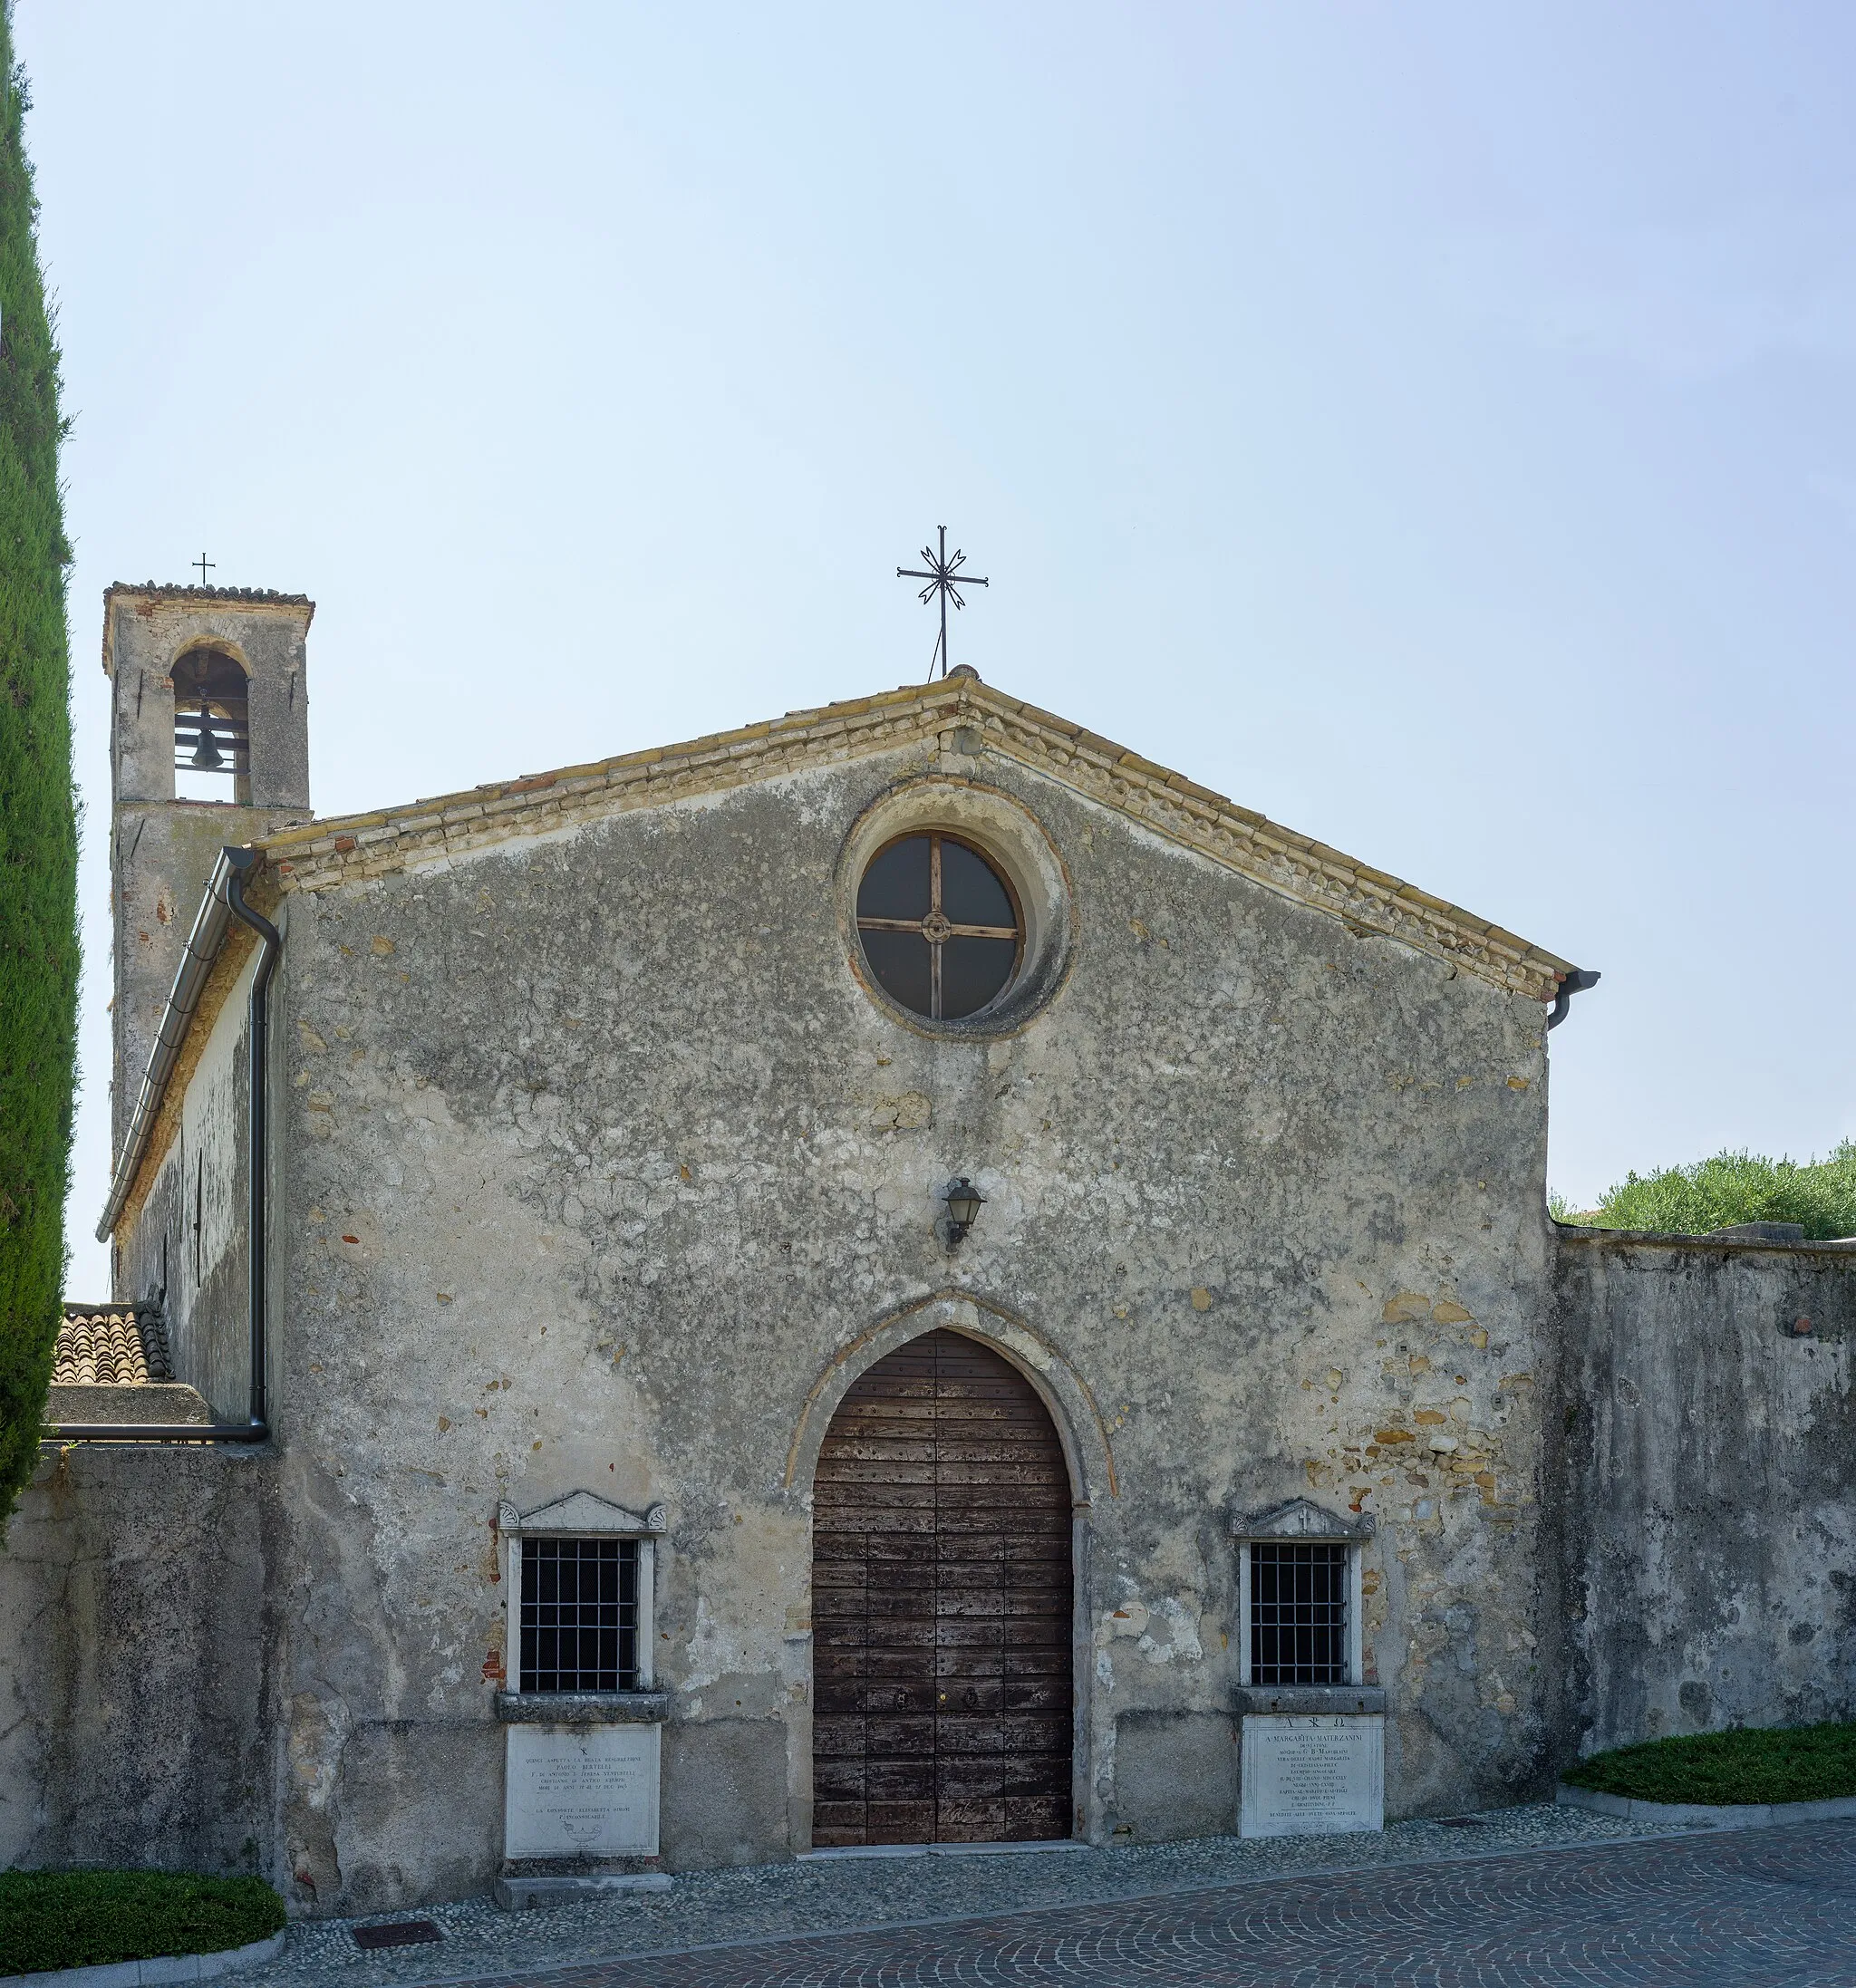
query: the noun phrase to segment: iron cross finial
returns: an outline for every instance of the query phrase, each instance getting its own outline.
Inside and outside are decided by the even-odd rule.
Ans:
[[[203,554],[199,559],[189,564],[198,566],[201,573],[201,585],[203,590],[207,585],[207,572],[211,567],[215,567],[217,563],[208,561]]]
[[[930,584],[922,589],[919,597],[925,605],[939,595],[940,630],[928,679],[933,681],[936,659],[944,678],[947,671],[947,606],[950,596],[956,610],[965,605],[958,588],[966,585],[988,586],[987,578],[962,574],[957,570],[964,564],[964,552],[957,548],[951,560],[946,554],[944,525],[938,527],[938,550],[925,545],[921,551],[926,570],[896,568],[897,577],[922,578]]]

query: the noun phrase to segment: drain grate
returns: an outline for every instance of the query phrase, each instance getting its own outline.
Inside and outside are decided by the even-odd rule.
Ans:
[[[444,1937],[439,1927],[428,1919],[420,1918],[392,1923],[362,1925],[353,1928],[353,1937],[357,1946],[365,1949],[377,1949],[438,1941]]]

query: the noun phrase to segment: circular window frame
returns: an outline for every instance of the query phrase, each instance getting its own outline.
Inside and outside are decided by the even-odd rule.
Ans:
[[[907,828],[890,837],[863,862],[857,882],[857,901],[860,905],[863,883],[871,868],[889,850],[905,843],[925,839],[961,847],[981,863],[1003,888],[1012,912],[1014,957],[998,992],[971,1014],[983,1014],[1008,993],[1020,977],[1025,956],[1027,923],[1020,896],[1010,875],[983,845],[968,835],[936,825]],[[1003,938],[1003,928],[949,927],[943,912],[941,919],[942,931],[950,940],[964,931],[983,937]],[[859,934],[859,947],[866,970],[882,984],[862,941],[867,923],[862,912],[854,905],[854,914]],[[936,1022],[940,1018],[923,1014],[890,994],[890,999],[923,1020]],[[925,927],[942,908],[938,903],[921,922],[924,940],[929,936]],[[873,922],[871,930],[895,929],[895,921]],[[935,968],[937,992],[940,976],[944,969]]]
[[[1075,943],[1075,916],[1068,869],[1045,825],[1017,797],[982,783],[942,776],[904,781],[876,797],[848,831],[840,851],[836,877],[836,911],[847,962],[859,987],[885,1016],[917,1034],[936,1040],[982,1039],[1010,1035],[1028,1026],[1058,992],[1068,976]],[[971,1015],[941,1021],[905,1007],[881,985],[865,953],[857,920],[857,899],[865,873],[876,855],[900,839],[936,833],[968,848],[998,873],[1012,899],[1020,924],[1019,953],[1012,972],[994,999]]]

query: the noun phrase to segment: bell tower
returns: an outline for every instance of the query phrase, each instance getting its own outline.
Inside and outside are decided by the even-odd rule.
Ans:
[[[309,817],[305,642],[314,604],[304,595],[151,584],[111,586],[104,595],[103,668],[111,683],[111,875],[114,952],[112,1152],[120,1147],[199,901],[219,851]]]

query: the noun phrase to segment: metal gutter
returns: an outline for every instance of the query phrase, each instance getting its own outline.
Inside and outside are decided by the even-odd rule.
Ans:
[[[242,891],[243,876],[256,869],[260,860],[255,852],[244,851],[245,864],[236,862],[227,883],[229,911],[258,937],[260,952],[248,999],[248,1207],[249,1415],[250,1441],[267,1436],[267,1153],[269,1041],[268,993],[282,941],[276,928],[245,902]]]
[[[266,1423],[202,1423],[184,1424],[126,1423],[43,1425],[39,1439],[42,1443],[98,1442],[119,1443],[260,1443],[268,1440],[270,1432]]]
[[[1561,979],[1546,1027],[1549,1031],[1566,1019],[1572,996],[1595,987],[1602,976],[1597,970],[1571,969]]]
[[[99,1240],[111,1234],[147,1149],[169,1077],[200,995],[234,919],[250,928],[258,937],[260,952],[249,995],[248,1211],[249,1414],[246,1423],[112,1423],[46,1425],[41,1441],[136,1443],[258,1443],[268,1440],[266,1368],[266,1274],[268,1068],[268,992],[282,940],[275,926],[245,902],[243,886],[263,860],[253,848],[223,848],[185,951],[112,1184]]]

